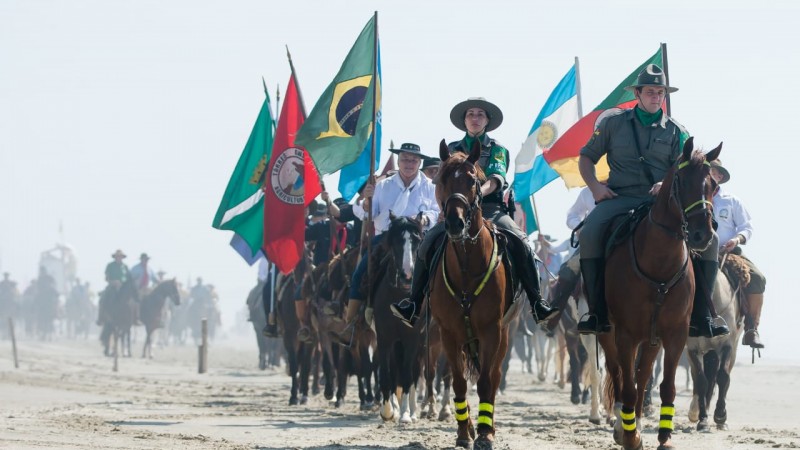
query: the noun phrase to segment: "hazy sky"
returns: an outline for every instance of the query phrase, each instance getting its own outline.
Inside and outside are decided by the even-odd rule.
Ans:
[[[450,107],[467,97],[484,96],[502,108],[506,121],[491,135],[509,148],[513,159],[549,93],[579,56],[584,110],[590,111],[630,72],[667,42],[671,82],[681,90],[673,95],[672,115],[695,135],[697,143],[708,149],[724,140],[721,158],[733,177],[726,187],[743,199],[755,220],[755,234],[744,250],[768,276],[762,334],[768,358],[800,358],[788,331],[797,327],[800,309],[790,270],[794,258],[783,248],[793,241],[790,230],[798,216],[791,198],[800,157],[793,147],[797,138],[790,115],[800,99],[795,76],[800,73],[799,36],[800,6],[793,1],[669,1],[642,6],[640,1],[481,2],[475,1],[332,2],[196,1],[4,1],[0,6],[0,267],[24,283],[36,274],[39,254],[59,241],[59,221],[63,221],[66,241],[76,248],[80,276],[101,287],[104,267],[117,247],[128,253],[130,266],[144,250],[152,256],[151,264],[182,280],[199,275],[219,288],[225,322],[230,325],[257,276],[228,245],[230,233],[211,229],[213,215],[263,101],[262,75],[272,91],[290,77],[284,45],[289,44],[308,111],[333,77],[362,27],[378,8],[383,70],[383,123],[384,149],[390,141],[419,143],[427,154],[435,154],[440,139],[454,140],[462,134],[449,123]],[[544,231],[564,240],[568,235],[564,217],[578,190],[567,191],[557,179],[536,196]],[[326,177],[327,185],[336,187],[336,177]]]

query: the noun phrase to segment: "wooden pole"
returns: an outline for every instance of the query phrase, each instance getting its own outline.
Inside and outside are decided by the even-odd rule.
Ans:
[[[13,354],[14,364],[15,368],[19,368],[18,358],[18,354],[14,327],[13,318],[9,317],[8,320],[10,336],[12,343]]]
[[[203,318],[201,321],[201,333],[202,339],[201,344],[198,349],[199,351],[199,358],[198,373],[202,374],[207,372],[208,341],[207,340],[207,319]]]
[[[118,372],[118,364],[119,346],[119,342],[118,335],[117,331],[113,331],[114,345],[114,358],[112,371],[114,372]]]

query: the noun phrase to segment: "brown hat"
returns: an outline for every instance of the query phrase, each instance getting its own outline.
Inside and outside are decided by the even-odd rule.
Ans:
[[[118,249],[117,248],[116,252],[111,255],[112,257],[113,258],[114,258],[118,256],[122,258],[126,258],[126,256],[122,250]]]
[[[721,161],[718,159],[710,162],[711,166],[722,174],[723,177],[719,184],[723,184],[729,181],[731,177],[729,172],[723,165],[722,167]]]

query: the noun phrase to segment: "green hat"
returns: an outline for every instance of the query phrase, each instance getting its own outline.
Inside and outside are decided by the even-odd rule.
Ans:
[[[668,93],[673,93],[679,89],[676,87],[667,86],[666,74],[663,71],[657,64],[649,64],[641,71],[637,77],[636,84],[625,87],[626,90],[631,91],[644,86],[657,86],[666,88]]]
[[[489,132],[499,127],[503,120],[503,115],[501,110],[495,105],[482,97],[474,97],[466,100],[455,105],[451,111],[450,116],[451,122],[459,129],[463,131],[467,131],[465,124],[465,116],[468,109],[473,108],[479,108],[484,110],[489,120],[485,131]]]
[[[710,161],[711,166],[720,172],[723,176],[723,177],[719,184],[723,184],[729,181],[731,177],[729,172],[726,168],[722,166],[721,162],[718,158],[717,160]]]

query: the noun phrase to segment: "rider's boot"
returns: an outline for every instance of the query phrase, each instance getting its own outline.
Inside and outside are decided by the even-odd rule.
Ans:
[[[761,310],[763,305],[763,293],[760,294],[747,294],[747,311],[745,315],[745,330],[742,342],[742,345],[748,345],[755,349],[765,348],[760,339],[758,328],[760,321]]]
[[[709,338],[727,335],[730,331],[724,321],[720,318],[721,324],[715,323],[711,310],[713,292],[718,269],[718,263],[714,261],[695,259],[692,262],[694,270],[695,286],[695,292],[688,336],[691,337],[705,337]]]
[[[267,316],[267,321],[263,329],[262,328],[262,333],[265,337],[269,337],[274,338],[278,337],[278,329],[276,317],[274,313],[270,312]]]
[[[587,301],[589,308],[589,313],[583,317],[577,326],[579,333],[584,334],[599,334],[606,333],[611,331],[611,326],[608,319],[608,313],[605,296],[605,258],[591,258],[589,259],[581,259],[581,270],[587,294]]]
[[[337,333],[332,333],[332,337],[341,345],[349,348],[351,346],[355,331],[359,311],[362,304],[362,300],[350,298],[348,301],[345,318],[346,324],[343,330]]]
[[[546,329],[549,335],[553,332],[559,321],[569,298],[572,294],[580,277],[564,264],[558,275],[558,279],[554,288],[553,300],[551,305],[558,310],[557,314],[550,319],[546,325]]]
[[[538,325],[551,319],[558,313],[558,309],[550,306],[541,296],[539,273],[536,267],[535,257],[529,245],[524,241],[512,233],[507,233],[510,253],[513,263],[515,267],[515,271],[528,297],[530,304],[533,318]]]
[[[403,322],[406,326],[413,327],[418,317],[424,297],[424,293],[428,283],[429,276],[427,265],[424,260],[418,258],[415,263],[412,278],[410,297],[390,305],[391,312]]]
[[[295,300],[295,308],[296,316],[301,326],[297,333],[297,339],[301,342],[308,343],[312,341],[311,330],[308,325],[307,314],[307,301],[304,299]]]

